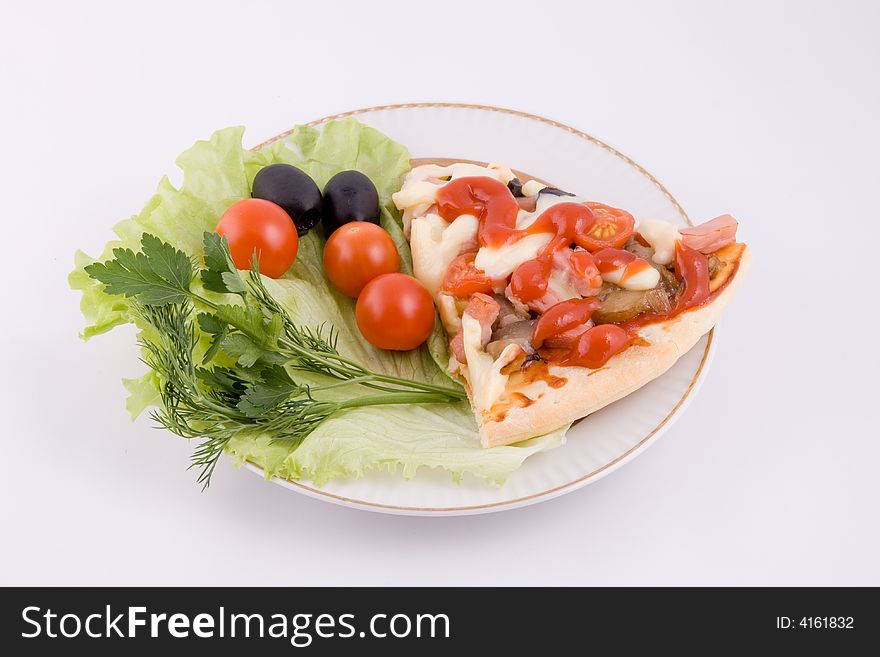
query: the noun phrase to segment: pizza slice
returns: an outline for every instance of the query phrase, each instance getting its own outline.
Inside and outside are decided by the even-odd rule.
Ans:
[[[434,160],[416,162],[393,199],[403,215],[404,227],[411,245],[415,275],[433,295],[450,345],[449,372],[464,381],[485,447],[504,445],[547,433],[620,399],[664,373],[712,327],[733,296],[751,258],[745,244],[736,241],[737,220],[726,214],[696,227],[680,228],[659,219],[642,219],[638,225],[628,212],[562,191],[500,165]]]

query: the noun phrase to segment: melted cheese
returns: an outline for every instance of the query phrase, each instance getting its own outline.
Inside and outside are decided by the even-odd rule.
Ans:
[[[401,190],[393,195],[394,204],[405,213],[413,244],[423,245],[419,253],[414,254],[414,274],[436,298],[449,265],[461,252],[465,244],[476,240],[478,220],[470,215],[462,215],[448,224],[436,213],[424,214],[436,200],[437,191],[450,180],[468,176],[487,176],[506,184],[514,175],[509,168],[494,163],[486,167],[468,163],[456,163],[448,166],[424,165],[409,171]],[[525,236],[513,243],[497,248],[483,247],[476,253],[475,266],[494,279],[508,278],[519,265],[538,256],[554,235],[548,232]],[[666,264],[673,261],[675,243],[682,238],[675,226],[662,220],[644,220],[638,230],[655,251],[654,260],[659,264]],[[652,267],[626,277],[622,269],[604,274],[603,279],[629,290],[648,290],[657,286],[660,274]],[[561,203],[583,203],[584,199],[574,196],[560,196],[545,194],[538,197],[534,212],[519,211],[515,227],[521,230],[531,226],[548,208]],[[561,300],[579,296],[565,276],[554,271],[548,283],[548,290]],[[546,186],[533,180],[524,185],[524,193],[530,196],[536,194]],[[452,328],[452,312],[447,312],[446,324]]]
[[[507,183],[516,177],[513,172],[510,168],[502,164],[494,163],[489,163],[488,168],[496,172],[500,177],[501,182]]]
[[[682,237],[676,227],[670,223],[659,219],[645,219],[640,222],[637,230],[654,250],[653,261],[663,266],[674,261],[675,245]]]
[[[522,192],[524,196],[533,196],[539,193],[543,189],[548,186],[535,180],[528,180],[522,187]]]
[[[618,268],[601,274],[603,280],[609,282],[613,283],[624,289],[638,291],[643,291],[650,290],[656,287],[660,279],[660,273],[653,267],[648,266],[632,275],[625,276],[626,267]]]
[[[575,298],[579,298],[581,296],[571,282],[567,273],[554,268],[551,272],[547,286],[547,291],[554,295],[558,301],[563,301]]]
[[[437,304],[438,310],[444,329],[448,335],[455,335],[462,327],[461,320],[456,302],[456,298],[450,294],[442,293],[437,296]]]
[[[504,170],[498,168],[486,167],[469,163],[455,163],[447,167],[447,175],[453,180],[463,177],[476,176],[481,176],[493,178],[505,184],[507,183],[508,179]]]
[[[459,254],[462,246],[476,237],[477,220],[469,215],[461,215],[445,229],[443,220],[435,213],[424,214],[435,201],[437,192],[446,182],[443,178],[455,179],[466,176],[487,176],[506,184],[513,176],[512,170],[502,165],[492,164],[487,167],[466,163],[456,163],[448,166],[424,165],[414,168],[407,174],[402,189],[392,196],[395,205],[404,212],[405,226],[413,242],[422,241],[414,239],[416,234],[434,245],[430,253],[423,252],[414,257],[416,277],[436,296],[449,263]],[[496,249],[483,246],[477,254],[474,264],[492,278],[500,279],[508,277],[521,264],[536,257],[553,238],[550,232],[525,237],[513,243]],[[527,228],[546,210],[556,204],[570,202],[584,202],[581,198],[550,195],[540,195],[533,212],[519,211],[516,226],[519,230]],[[537,194],[545,185],[531,181],[525,185],[529,194]]]
[[[397,192],[392,195],[392,200],[399,209],[406,209],[418,205],[429,205],[435,202],[437,190],[439,189],[438,185],[428,181],[414,181],[406,184]]]
[[[437,191],[448,181],[444,179],[454,180],[461,177],[476,176],[490,177],[505,184],[514,177],[512,171],[503,165],[491,164],[487,167],[469,163],[455,163],[447,166],[442,166],[430,164],[418,166],[406,174],[402,188],[392,195],[392,199],[398,209],[403,211],[421,205],[426,208],[435,202]]]
[[[505,390],[509,376],[501,373],[502,368],[518,356],[521,348],[516,345],[511,344],[506,347],[497,360],[493,359],[483,348],[481,343],[482,329],[479,321],[469,315],[465,314],[462,319],[463,345],[467,363],[467,374],[475,407],[480,411],[488,411]]]
[[[516,228],[520,230],[526,228],[536,221],[539,216],[550,207],[563,203],[583,203],[584,199],[574,196],[559,196],[546,194],[539,196],[534,212],[528,212],[524,210],[520,210],[517,217]]]
[[[536,257],[552,239],[553,233],[537,233],[533,235],[528,235],[510,244],[497,248],[484,247],[480,248],[475,259],[475,266],[485,272],[490,277],[494,279],[507,278],[521,264]]]
[[[404,185],[433,178],[441,178],[447,175],[450,168],[434,164],[425,164],[412,169],[406,175],[404,181]]]
[[[553,233],[545,232],[523,237],[515,242],[498,248],[481,247],[476,257],[475,265],[484,271],[492,278],[504,278],[510,275],[519,265],[528,260],[534,259],[552,239]],[[583,199],[576,197],[563,197],[552,195],[541,195],[538,200],[534,212],[520,211],[517,217],[516,228],[522,230],[532,225],[542,213],[552,206],[562,203],[582,203]]]
[[[413,219],[411,227],[413,252],[413,264],[415,276],[435,298],[442,285],[443,279],[450,264],[461,252],[463,245],[476,239],[478,224],[477,218],[471,215],[462,215],[449,224],[437,214],[431,213],[424,216]]]

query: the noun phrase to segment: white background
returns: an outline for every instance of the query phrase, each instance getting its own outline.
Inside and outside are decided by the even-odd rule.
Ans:
[[[880,584],[877,307],[878,177],[880,170],[880,46],[875,3],[730,3],[438,2],[280,2],[4,3],[0,35],[0,170],[3,265],[0,386],[2,410],[0,584],[237,584],[298,585],[384,584]],[[249,145],[312,118],[369,105],[434,100],[502,105],[544,115],[588,131],[635,158],[669,187],[693,218],[735,213],[757,259],[749,279],[723,321],[716,360],[698,397],[669,433],[638,459],[597,484],[547,503],[501,514],[454,518],[393,517],[345,509],[296,495],[222,463],[210,492],[202,494],[185,468],[190,448],[184,441],[127,418],[120,378],[141,372],[125,329],[86,343],[79,341],[78,297],[65,286],[75,247],[97,254],[116,221],[138,211],[179,152],[220,126],[245,124]]]

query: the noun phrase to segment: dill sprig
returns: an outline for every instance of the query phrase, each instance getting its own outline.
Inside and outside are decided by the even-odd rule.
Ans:
[[[132,299],[132,312],[153,331],[145,331],[141,343],[145,363],[159,374],[161,405],[151,416],[159,425],[184,438],[200,441],[190,464],[199,470],[198,481],[207,488],[219,457],[232,439],[240,434],[265,434],[294,448],[328,417],[352,408],[390,404],[457,402],[465,398],[464,391],[374,372],[338,352],[336,336],[332,329],[300,327],[269,292],[256,268],[243,277],[233,264],[225,238],[213,233],[204,233],[205,269],[200,270],[192,258],[148,233],[142,237],[141,252],[115,248],[112,260],[87,266],[86,271],[93,278],[103,283],[108,294],[120,294]],[[375,389],[379,394],[357,396],[344,401],[321,399],[319,392],[347,384]],[[192,290],[192,284],[198,275],[207,290],[240,296],[240,304],[219,304]],[[299,382],[290,374],[300,371],[335,378],[336,383],[314,388]],[[234,365],[226,366],[216,363],[221,352]],[[200,335],[210,335],[210,347],[202,349]]]

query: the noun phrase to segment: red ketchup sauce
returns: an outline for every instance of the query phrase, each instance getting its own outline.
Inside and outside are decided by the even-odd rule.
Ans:
[[[597,298],[589,297],[562,301],[549,308],[537,321],[531,340],[532,345],[536,348],[540,348],[545,341],[559,336],[565,346],[560,355],[555,349],[541,353],[549,362],[555,362],[565,365],[578,365],[594,369],[602,367],[610,358],[626,349],[631,341],[631,336],[627,331],[614,324],[606,324],[592,327],[578,334],[577,329],[585,325],[593,313],[601,304]]]
[[[642,327],[653,322],[671,318],[689,309],[701,306],[720,292],[725,287],[726,283],[714,292],[710,292],[708,258],[703,254],[678,242],[675,248],[675,273],[678,279],[684,282],[684,289],[671,311],[667,313],[644,313],[620,325],[633,335]]]
[[[573,202],[559,203],[548,208],[528,228],[518,229],[516,223],[520,205],[507,187],[498,180],[482,176],[456,178],[440,188],[436,196],[437,213],[449,223],[463,214],[475,215],[479,219],[478,240],[481,246],[497,248],[513,243],[529,235],[549,232],[554,236],[537,257],[521,264],[511,275],[511,291],[524,303],[537,299],[546,293],[554,254],[575,244],[589,250],[594,243],[585,237],[596,221],[594,213],[587,205]],[[605,324],[592,327],[576,337],[571,347],[553,360],[564,365],[579,365],[594,369],[602,367],[610,358],[626,349],[640,326],[661,318],[654,315],[641,317],[623,325]],[[709,295],[708,261],[704,255],[679,243],[676,248],[675,273],[685,281],[685,291],[668,317],[705,302]],[[540,342],[586,323],[600,302],[594,298],[565,300],[548,309],[538,321],[533,338]],[[601,273],[626,266],[625,277],[636,273],[650,264],[627,251],[615,248],[604,248],[593,253],[577,252],[571,255],[595,262]]]
[[[605,274],[617,270],[622,269],[623,273],[619,281],[620,284],[633,276],[651,267],[647,261],[626,250],[614,248],[605,248],[593,253],[594,262],[600,273]]]
[[[532,333],[531,342],[535,348],[539,348],[545,340],[584,325],[590,318],[593,312],[601,305],[598,299],[593,297],[566,300],[556,304],[549,308],[538,320]]]
[[[459,178],[448,183],[438,191],[436,202],[439,215],[449,223],[462,214],[471,214],[479,219],[478,240],[481,246],[496,248],[513,243],[526,236],[542,233],[550,233],[554,236],[537,257],[522,264],[513,273],[511,280],[511,291],[525,303],[545,295],[551,271],[553,255],[573,243],[577,244],[595,222],[595,217],[589,207],[579,203],[561,203],[548,208],[526,229],[516,229],[516,220],[520,207],[506,185],[492,178],[478,176]]]
[[[676,313],[702,304],[709,298],[709,268],[707,256],[678,242],[675,248],[675,269],[677,276],[685,282],[685,288],[673,312]]]
[[[609,359],[627,349],[630,344],[632,337],[628,331],[614,324],[602,324],[593,327],[582,333],[569,353],[560,360],[560,365],[578,365],[593,369],[597,369],[605,365]]]

